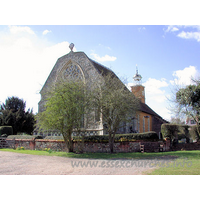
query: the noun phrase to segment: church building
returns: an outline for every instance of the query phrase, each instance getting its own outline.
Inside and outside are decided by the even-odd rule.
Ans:
[[[40,92],[41,96],[41,99],[39,103],[38,112],[42,112],[44,110],[45,100],[45,94],[61,77],[64,81],[70,78],[74,78],[88,81],[92,84],[95,80],[94,77],[103,76],[110,73],[117,77],[113,71],[106,67],[91,59],[83,52],[73,52],[73,46],[74,48],[73,42],[70,46],[71,52],[59,58],[53,68]],[[140,106],[139,110],[135,116],[132,124],[128,124],[126,128],[119,130],[119,133],[140,133],[150,131],[155,131],[159,133],[161,128],[161,124],[167,122],[160,116],[151,109],[145,102],[145,92],[144,87],[141,83],[142,76],[138,74],[138,70],[136,70],[136,74],[133,78],[134,80],[134,84],[131,88],[132,93],[140,100]],[[86,130],[86,135],[101,135],[106,134],[103,124],[103,120],[101,116],[99,119],[97,119],[91,115],[91,122]],[[59,135],[59,133],[53,132],[48,132],[47,135]]]

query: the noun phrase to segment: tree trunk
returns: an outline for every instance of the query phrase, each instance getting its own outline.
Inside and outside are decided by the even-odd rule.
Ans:
[[[110,153],[113,153],[114,151],[114,138],[115,134],[109,133],[109,141]]]
[[[73,144],[71,136],[71,131],[69,131],[68,134],[68,146],[69,152],[73,152]]]
[[[73,152],[73,143],[71,137],[71,132],[67,132],[66,134],[63,134],[64,140],[67,146],[68,150],[68,152]]]

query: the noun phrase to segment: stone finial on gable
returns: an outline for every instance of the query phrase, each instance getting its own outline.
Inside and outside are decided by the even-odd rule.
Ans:
[[[70,50],[73,51],[74,45],[72,42],[69,46]]]

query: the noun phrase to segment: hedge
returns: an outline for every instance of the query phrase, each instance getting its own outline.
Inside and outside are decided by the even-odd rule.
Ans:
[[[47,136],[43,139],[46,140],[64,140],[63,136]]]
[[[13,130],[12,126],[0,126],[0,136],[5,136],[12,135],[13,134]]]
[[[189,133],[190,137],[194,140],[199,140],[199,135],[197,131],[197,126],[195,125],[196,126],[191,126],[190,131],[189,129]],[[199,129],[199,131],[200,131],[200,130]]]
[[[189,131],[189,126],[187,125],[171,124],[162,124],[161,127],[161,131],[163,138],[168,138],[172,140],[180,140],[184,138],[189,142],[189,136],[190,138]]]
[[[114,142],[131,141],[143,140],[148,141],[157,141],[159,140],[158,136],[156,132],[151,131],[149,132],[141,133],[135,134],[137,133],[123,134],[117,134],[116,133]],[[109,135],[94,135],[90,136],[83,136],[85,137],[73,136],[72,138],[74,142],[76,142],[84,140],[84,142],[92,142],[96,143],[98,142],[102,142],[106,143],[109,142]],[[43,139],[48,140],[64,140],[63,136],[47,136]]]
[[[158,141],[159,139],[159,138],[156,132],[151,131],[149,132],[141,133],[135,134],[137,133],[123,134],[116,134],[115,137],[114,142],[131,141],[143,140],[144,141]],[[109,142],[109,135],[94,135],[92,136],[85,136],[84,139],[85,142],[96,142],[94,143],[101,142],[105,142],[105,143]],[[80,141],[81,137],[73,137],[73,141]]]
[[[6,138],[8,139],[15,139],[13,138],[18,139],[42,139],[43,137],[42,136],[34,135],[11,135]]]

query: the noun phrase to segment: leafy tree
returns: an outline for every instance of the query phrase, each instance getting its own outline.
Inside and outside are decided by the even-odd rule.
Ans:
[[[83,119],[84,115],[87,111],[88,100],[86,99],[85,86],[82,82],[70,80],[66,82],[60,82],[53,87],[49,92],[45,93],[46,97],[45,102],[46,100],[44,111],[38,114],[38,124],[40,129],[47,130],[56,130],[60,132],[63,136],[65,142],[66,142],[69,152],[73,151],[72,135],[73,131],[79,132],[84,125]]]
[[[199,82],[196,82],[197,84],[187,86],[184,88],[179,89],[176,94],[176,100],[179,106],[179,111],[187,116],[192,118],[196,123],[198,128],[197,129],[199,135],[200,111],[200,86]]]
[[[0,125],[3,126],[12,126],[13,130],[13,134],[17,134],[19,132],[25,132],[29,134],[34,130],[35,120],[34,114],[33,114],[32,110],[28,109],[28,111],[25,111],[26,106],[26,102],[25,102],[17,97],[8,97],[10,98],[6,99],[5,104],[3,103],[0,107]]]
[[[93,96],[89,98],[92,99],[93,104],[93,108],[98,108],[98,110],[102,117],[104,126],[109,136],[109,140],[110,152],[112,153],[113,152],[114,140],[116,134],[119,129],[119,128],[124,127],[126,123],[128,123],[132,121],[139,106],[139,101],[135,97],[113,73],[112,72],[107,74],[106,75],[105,73],[103,77],[96,81],[96,84],[91,92],[91,96]]]

